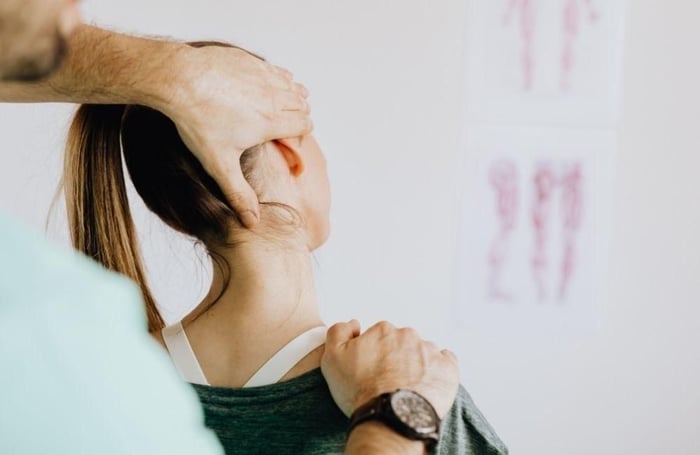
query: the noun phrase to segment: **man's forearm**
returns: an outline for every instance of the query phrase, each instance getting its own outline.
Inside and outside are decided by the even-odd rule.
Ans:
[[[91,26],[82,25],[72,34],[69,44],[69,55],[59,71],[44,81],[33,83],[0,82],[0,101],[11,102],[54,102],[123,104],[143,104],[158,109],[164,108],[169,102],[171,90],[177,86],[178,68],[173,65],[179,52],[186,47],[180,43],[147,39],[115,33]]]
[[[91,26],[81,26],[70,37],[68,58],[58,72],[46,80],[35,83],[18,83],[0,82],[0,102],[63,102],[97,104],[141,104],[162,112],[173,121],[183,142],[218,184],[227,201],[247,227],[253,227],[259,219],[259,198],[240,171],[240,155],[251,147],[274,139],[300,137],[310,133],[313,125],[309,116],[308,91],[301,85],[294,82],[291,73],[266,62],[242,49],[225,45],[192,46],[172,41],[147,39],[114,33]]]
[[[423,443],[419,441],[412,441],[396,433],[379,422],[366,422],[356,427],[351,433],[346,446],[345,455],[423,455],[425,452],[425,447]]]

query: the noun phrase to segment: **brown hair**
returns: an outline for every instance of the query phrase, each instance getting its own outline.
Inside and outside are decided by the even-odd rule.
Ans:
[[[82,105],[75,114],[69,132],[65,159],[63,180],[69,225],[73,246],[110,269],[127,276],[139,284],[145,301],[149,332],[163,329],[164,323],[145,278],[133,221],[129,207],[123,171],[122,156],[136,190],[148,208],[170,227],[202,242],[208,247],[215,245],[227,245],[229,229],[233,225],[243,228],[235,212],[228,204],[220,188],[182,141],[174,123],[162,113],[146,107],[133,105]],[[255,188],[254,163],[260,146],[248,150],[241,156],[241,166],[245,177]],[[212,42],[190,43],[194,48],[211,45],[229,47],[233,46]],[[261,204],[283,207],[291,214],[294,209],[276,203],[265,203]],[[224,264],[209,252],[219,267],[226,268]]]

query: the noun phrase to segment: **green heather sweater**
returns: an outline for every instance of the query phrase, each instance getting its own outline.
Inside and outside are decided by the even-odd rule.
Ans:
[[[215,432],[228,454],[308,454],[313,455],[342,454],[346,438],[348,420],[334,403],[320,369],[315,369],[303,375],[288,381],[267,386],[243,389],[222,388],[193,385],[200,399],[205,413],[206,425]],[[460,387],[458,397],[450,412],[443,421],[440,442],[434,453],[455,455],[504,455],[509,452],[477,408],[464,388]]]

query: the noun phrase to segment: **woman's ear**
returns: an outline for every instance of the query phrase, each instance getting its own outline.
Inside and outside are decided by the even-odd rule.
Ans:
[[[281,154],[287,164],[290,174],[294,177],[298,177],[304,173],[305,169],[305,163],[301,153],[302,139],[300,138],[294,138],[290,139],[279,139],[272,141]]]

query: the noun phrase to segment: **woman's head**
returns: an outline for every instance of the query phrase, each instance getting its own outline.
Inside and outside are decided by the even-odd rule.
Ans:
[[[284,247],[291,245],[312,250],[321,245],[328,236],[330,195],[325,160],[313,136],[272,141],[249,149],[241,156],[241,167],[244,175],[256,192],[261,203],[261,221],[252,231],[245,228],[227,202],[216,182],[209,176],[181,139],[173,122],[160,112],[141,106],[83,105],[76,113],[69,135],[64,174],[64,181],[71,233],[74,246],[111,269],[126,275],[140,283],[146,304],[150,331],[163,328],[163,322],[145,280],[128,203],[122,170],[122,154],[135,188],[147,206],[170,227],[200,241],[216,256],[220,250],[235,248],[240,242],[268,242]]]
[[[182,141],[173,122],[160,112],[141,106],[128,106],[125,111],[121,123],[121,140],[124,160],[135,188],[148,207],[173,229],[200,240],[211,250],[230,247],[241,241],[246,241],[252,237],[262,241],[301,240],[310,251],[324,243],[328,233],[329,189],[324,156],[313,136],[277,140],[262,144],[245,151],[241,158],[241,167],[244,175],[255,191],[261,203],[261,223],[251,231],[243,227],[235,213],[230,207],[216,182],[208,175],[199,162]]]

